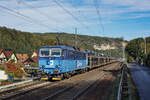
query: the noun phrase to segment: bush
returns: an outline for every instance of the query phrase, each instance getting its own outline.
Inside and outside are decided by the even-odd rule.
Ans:
[[[149,54],[146,59],[146,65],[150,67],[150,54]]]
[[[4,65],[0,65],[0,70],[5,70],[5,68],[6,66]]]
[[[8,75],[8,76],[16,78],[22,78],[24,75],[22,68],[23,66],[19,63],[14,63],[14,61],[12,60],[10,61],[7,63],[6,62],[6,67],[5,71]]]

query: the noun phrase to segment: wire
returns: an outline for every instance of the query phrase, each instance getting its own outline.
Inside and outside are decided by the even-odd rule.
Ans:
[[[43,26],[49,29],[49,26],[45,25],[46,24],[41,23],[37,20],[34,19],[30,17],[20,13],[20,12],[15,11],[4,6],[0,5],[0,8],[4,9],[10,12],[14,13],[13,16],[14,14],[19,15],[18,18],[20,16],[25,20],[31,23],[36,23],[40,25],[41,26]],[[10,14],[10,13],[9,12],[9,14]]]
[[[83,14],[85,13],[76,7],[74,5],[73,8],[77,10],[77,12],[81,15],[84,20],[88,19],[86,18],[88,17]],[[91,27],[86,26],[89,30],[90,28]],[[73,4],[72,0],[71,0],[72,6]],[[94,33],[91,29],[90,31],[93,33]]]
[[[56,0],[51,0],[55,3],[61,8],[68,14],[76,21],[83,26],[88,30],[90,29],[83,23],[75,16],[68,10],[65,8],[64,7],[61,3]]]
[[[52,18],[50,19],[53,20],[56,22],[61,22],[56,19],[50,16],[45,13],[42,12],[36,8],[28,4],[23,0],[17,0],[18,4],[22,4],[21,3],[30,8],[32,8],[33,11],[34,9],[34,11],[39,13],[40,14],[44,16],[48,19]],[[62,28],[62,26],[60,27],[59,25],[59,28]]]
[[[102,23],[102,20],[99,8],[98,3],[98,1],[97,0],[93,0],[94,5],[98,16],[99,16],[99,23],[102,29],[102,32],[104,32],[104,27]]]

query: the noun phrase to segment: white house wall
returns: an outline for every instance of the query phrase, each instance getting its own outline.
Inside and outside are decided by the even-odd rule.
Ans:
[[[0,70],[0,80],[4,80],[8,79],[8,76],[6,75],[4,71]]]

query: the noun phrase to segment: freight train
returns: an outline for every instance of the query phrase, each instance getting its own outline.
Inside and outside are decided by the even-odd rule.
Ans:
[[[59,80],[64,78],[68,78],[73,75],[79,73],[85,72],[91,69],[107,64],[111,63],[115,61],[115,59],[107,56],[105,55],[100,54],[89,50],[80,50],[75,48],[71,46],[61,45],[57,45],[59,46],[44,46],[39,49],[39,71],[42,72],[42,78],[40,79],[46,79]]]

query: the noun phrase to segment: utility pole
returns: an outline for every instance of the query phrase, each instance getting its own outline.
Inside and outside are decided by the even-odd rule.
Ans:
[[[142,37],[144,41],[144,52],[145,56],[147,52],[146,48],[147,50],[146,43],[146,36],[145,38],[144,34],[143,32]]]
[[[122,50],[123,54],[122,57],[123,55],[123,60],[126,61],[125,56],[126,56],[125,53],[125,48],[127,44],[124,42],[122,42]]]
[[[77,28],[75,28],[75,46],[77,49]]]
[[[144,44],[145,48],[144,46],[145,50],[145,56],[147,52],[146,49],[147,49],[146,44],[146,36],[144,39]]]
[[[112,57],[111,56],[111,54],[110,43],[108,41],[108,48],[109,46],[108,51],[108,56]]]

